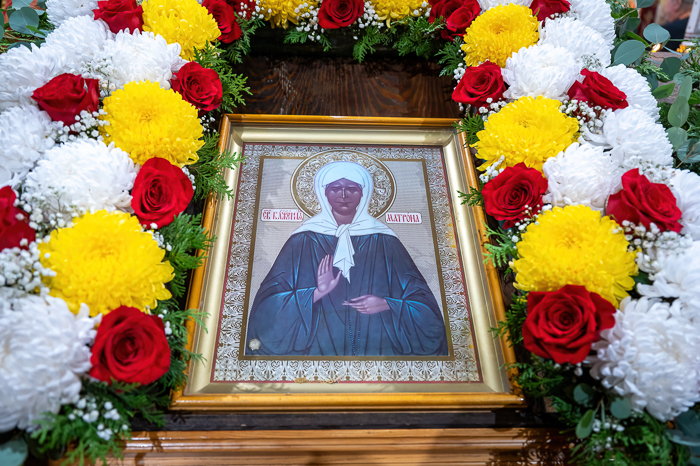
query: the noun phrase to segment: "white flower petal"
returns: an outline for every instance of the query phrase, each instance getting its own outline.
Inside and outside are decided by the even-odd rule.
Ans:
[[[43,212],[44,221],[61,219],[66,222],[87,211],[103,210],[129,210],[131,199],[129,192],[132,187],[138,169],[126,153],[112,145],[108,147],[101,142],[88,139],[82,139],[59,146],[47,151],[44,157],[27,176],[21,199],[33,207],[32,218]]]
[[[504,94],[505,98],[516,99],[525,96],[542,96],[554,99],[562,99],[578,76],[581,68],[573,56],[568,50],[548,44],[523,48],[509,57],[502,72],[505,82],[511,86]]]
[[[556,18],[545,21],[539,40],[539,44],[549,44],[566,49],[573,55],[579,64],[579,68],[585,68],[596,71],[609,66],[611,61],[610,44],[602,35],[582,22],[571,17]]]
[[[602,148],[588,144],[573,143],[564,151],[546,161],[543,167],[543,171],[548,180],[548,191],[544,198],[545,202],[558,206],[582,204],[599,211],[604,209],[608,196],[619,189],[621,176],[623,172],[617,165],[615,160],[608,154],[604,153]]]
[[[610,6],[605,0],[570,0],[571,7],[570,12],[571,16],[581,21],[589,27],[596,31],[601,35],[608,45],[608,49],[611,49],[615,36],[615,29]]]
[[[683,225],[682,233],[690,235],[695,241],[700,241],[700,176],[691,172],[678,170],[671,180],[671,188],[677,200],[677,204],[683,214],[679,222]],[[699,255],[696,260],[700,257]]]
[[[163,37],[149,32],[137,32],[133,34],[121,31],[115,36],[114,42],[104,49],[90,66],[96,73],[101,74],[103,78],[118,88],[123,87],[126,83],[134,81],[149,81],[158,82],[164,89],[170,89],[170,81],[174,73],[187,62],[180,57],[180,44],[168,44]]]
[[[0,166],[0,186],[11,185],[15,187],[21,182],[42,156],[44,152],[53,147],[54,142],[51,136],[54,124],[46,113],[31,105],[13,107],[0,114]]]
[[[672,305],[655,299],[632,300],[628,298],[622,302],[620,309],[615,315],[615,327],[601,332],[601,340],[593,345],[597,355],[591,359],[591,375],[620,395],[628,398],[636,410],[646,409],[652,416],[662,421],[671,420],[700,401],[698,386],[700,379],[700,325],[686,317],[679,301],[675,301]]]
[[[77,402],[81,386],[80,376],[90,369],[90,350],[88,346],[94,340],[94,321],[87,316],[86,308],[80,315],[74,315],[62,300],[48,296],[26,295],[18,299],[0,300],[0,394],[0,433],[15,428],[31,430],[44,413],[57,413],[63,404]]]
[[[599,71],[603,76],[607,78],[619,89],[626,94],[629,106],[638,108],[642,110],[655,120],[659,119],[659,111],[657,102],[651,93],[651,89],[647,80],[635,70],[622,65],[618,65]]]
[[[46,12],[50,22],[56,26],[60,26],[64,22],[73,17],[85,15],[92,15],[94,9],[97,9],[98,0],[46,0]]]

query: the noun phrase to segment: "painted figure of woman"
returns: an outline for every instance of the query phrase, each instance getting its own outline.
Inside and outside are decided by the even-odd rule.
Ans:
[[[372,176],[363,166],[352,162],[332,162],[322,167],[314,178],[314,189],[321,206],[321,212],[303,223],[287,240],[268,274],[262,282],[253,302],[248,320],[246,355],[313,356],[439,356],[448,354],[445,327],[438,303],[407,251],[391,229],[369,214],[368,207],[373,190]]]

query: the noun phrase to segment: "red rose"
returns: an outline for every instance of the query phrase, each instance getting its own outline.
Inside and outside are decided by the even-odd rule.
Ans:
[[[441,31],[441,37],[446,40],[452,40],[456,37],[464,34],[467,28],[472,22],[481,13],[481,8],[477,0],[430,0],[431,8],[428,20],[432,23],[441,17],[445,19],[447,28]]]
[[[20,247],[26,249],[26,246],[21,246],[22,239],[26,239],[30,243],[35,241],[35,232],[28,224],[28,215],[22,210],[15,206],[16,194],[10,186],[6,186],[0,189],[0,251],[7,248]]]
[[[147,384],[154,382],[169,370],[171,357],[170,350],[164,330],[164,326],[161,317],[146,314],[133,307],[121,306],[104,316],[97,330],[91,357],[92,368],[89,374],[93,377],[106,382],[114,380],[121,382]]]
[[[99,102],[99,81],[95,79],[85,79],[79,75],[64,73],[52,79],[43,86],[33,92],[32,97],[38,104],[39,108],[47,112],[53,121],[60,121],[69,126],[76,122],[75,118],[82,111],[94,112],[98,110]]]
[[[636,168],[625,173],[622,177],[622,189],[609,197],[606,210],[607,214],[613,217],[620,224],[626,220],[636,225],[643,225],[648,228],[652,222],[662,231],[669,231],[680,232],[683,226],[679,223],[682,213],[677,205],[677,201],[669,187],[661,183],[652,183]]]
[[[113,33],[117,33],[122,30],[137,31],[141,31],[143,26],[143,11],[142,6],[138,5],[135,0],[102,0],[97,2],[98,8],[93,10],[95,20],[101,20],[105,22]]]
[[[208,112],[216,109],[221,105],[223,96],[223,90],[221,81],[216,71],[206,68],[195,62],[187,62],[175,75],[171,82],[172,89],[181,94],[184,100],[190,103],[203,112]]]
[[[590,103],[594,105],[615,110],[625,108],[629,105],[626,99],[626,94],[619,89],[608,79],[597,72],[584,69],[580,72],[584,77],[583,82],[575,81],[568,92],[568,96],[572,99]]]
[[[364,2],[361,0],[322,0],[318,15],[318,24],[325,29],[335,29],[349,26],[364,13]]]
[[[223,0],[204,0],[202,4],[209,12],[213,16],[217,23],[221,34],[217,39],[223,43],[230,43],[240,38],[242,34],[242,31],[236,17],[234,8]]]
[[[569,12],[570,8],[570,2],[566,0],[533,0],[529,7],[536,15],[538,20],[542,21],[554,14]]]
[[[256,4],[256,0],[227,0],[227,3],[233,7],[236,13],[240,18],[245,19],[250,19],[253,11],[255,11]]]
[[[465,73],[454,90],[451,98],[457,102],[478,107],[487,105],[487,99],[491,98],[493,102],[501,99],[506,88],[501,72],[501,68],[497,65],[489,61],[487,61],[477,66],[466,68]]]
[[[155,223],[158,229],[171,223],[175,217],[185,209],[193,197],[193,189],[190,179],[183,173],[182,169],[161,158],[151,158],[140,169],[134,182],[131,205],[141,224],[148,227]]]
[[[524,347],[538,356],[554,360],[558,364],[567,363],[576,364],[583,361],[590,352],[592,344],[600,339],[600,331],[612,327],[615,322],[614,316],[615,308],[611,303],[596,293],[587,291],[584,286],[567,285],[554,292],[529,292],[528,297],[528,305],[527,316],[522,329]]]
[[[538,170],[527,167],[523,162],[505,169],[498,175],[484,185],[482,192],[486,213],[498,220],[504,221],[504,228],[510,228],[518,221],[530,216],[538,211],[542,205],[542,198],[548,187],[547,181]]]

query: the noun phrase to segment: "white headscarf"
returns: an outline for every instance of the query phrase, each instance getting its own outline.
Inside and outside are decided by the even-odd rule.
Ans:
[[[314,189],[321,206],[321,212],[303,223],[294,233],[309,231],[329,235],[335,235],[338,239],[333,261],[333,265],[338,268],[346,279],[350,281],[350,269],[354,264],[354,249],[350,237],[378,233],[397,236],[390,228],[369,214],[368,207],[373,190],[373,181],[369,172],[359,164],[352,162],[339,161],[327,164],[318,171],[314,179]],[[332,213],[332,209],[324,191],[328,185],[342,178],[355,182],[362,187],[362,196],[352,223],[338,225]]]

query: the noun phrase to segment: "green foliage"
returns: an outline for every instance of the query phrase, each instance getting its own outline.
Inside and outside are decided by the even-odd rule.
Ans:
[[[51,31],[54,27],[48,21],[47,16],[43,7],[39,9],[30,8],[26,2],[22,1],[16,1],[10,8],[6,10],[8,17],[8,23],[0,22],[0,53],[4,53],[10,48],[23,45],[34,44],[39,45],[43,43],[45,38]]]
[[[480,131],[484,129],[484,119],[479,115],[467,115],[467,116],[455,124],[455,128],[460,132],[465,133],[468,145],[473,145],[479,140],[477,134]]]
[[[511,260],[517,257],[517,248],[511,234],[499,228],[495,230],[486,225],[487,237],[491,238],[493,242],[484,245],[487,252],[485,255],[485,262],[491,262],[496,268],[509,268],[509,264]]]
[[[204,136],[205,143],[198,151],[199,161],[187,168],[194,177],[196,189],[195,194],[195,199],[204,199],[208,194],[221,195],[225,195],[230,198],[233,194],[232,189],[226,184],[225,174],[227,169],[232,169],[242,160],[237,153],[232,153],[228,151],[219,151],[218,145],[220,137],[218,133]]]
[[[193,215],[183,213],[174,218],[173,222],[159,230],[166,245],[166,258],[174,268],[174,277],[169,284],[172,293],[175,298],[183,297],[186,290],[186,282],[189,271],[197,268],[202,264],[204,257],[191,255],[194,251],[209,249],[211,241],[201,224],[201,214]]]
[[[239,17],[238,22],[241,28],[242,34],[240,38],[225,46],[225,50],[224,57],[229,63],[238,64],[242,63],[245,56],[249,54],[251,46],[251,41],[256,31],[265,25],[264,21],[258,18],[246,20]]]
[[[461,37],[460,37],[452,41],[445,43],[436,54],[438,64],[443,65],[439,76],[453,76],[455,71],[459,66],[459,65],[464,63],[463,53],[462,53],[461,48],[463,41]]]
[[[471,186],[468,193],[458,191],[458,196],[460,199],[462,205],[466,204],[470,206],[483,206],[483,197],[480,190]]]
[[[429,58],[436,53],[437,46],[433,36],[435,32],[443,28],[444,24],[440,22],[436,22],[431,24],[425,16],[418,17],[409,17],[404,20],[395,23],[396,30],[399,31],[398,36],[398,40],[394,43],[394,47],[398,52],[400,56],[408,55],[413,53],[420,57]]]
[[[223,101],[218,111],[230,114],[236,107],[245,104],[244,95],[251,95],[250,89],[246,86],[247,78],[243,75],[234,73],[231,66],[231,63],[227,61],[225,52],[220,48],[209,43],[204,49],[195,49],[195,60],[204,67],[214,69],[218,74],[222,84],[223,92]]]
[[[390,43],[390,36],[383,30],[381,30],[375,26],[370,26],[365,28],[363,34],[360,35],[353,47],[353,57],[359,62],[364,61],[368,54],[372,54],[376,51],[376,47],[381,44],[385,45]]]
[[[506,337],[512,347],[522,345],[523,338],[522,335],[522,327],[527,315],[527,300],[525,296],[521,294],[515,294],[510,306],[506,311],[506,320],[500,321],[494,330],[497,336]]]

